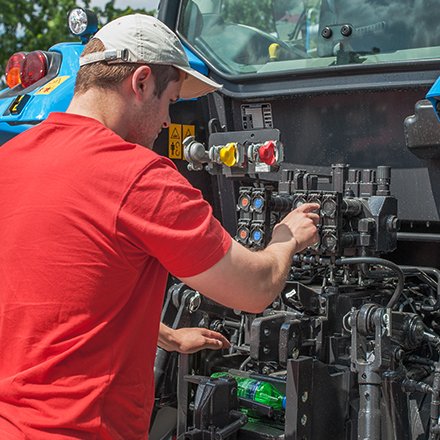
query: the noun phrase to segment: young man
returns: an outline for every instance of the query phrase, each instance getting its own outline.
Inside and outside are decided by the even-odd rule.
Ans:
[[[317,204],[304,205],[291,213],[274,228],[272,242],[261,252],[252,252],[235,242],[212,215],[211,209],[201,196],[176,170],[172,162],[149,149],[160,131],[169,124],[169,104],[181,98],[197,97],[220,87],[190,68],[182,47],[175,35],[156,19],[141,14],[119,18],[103,27],[85,49],[73,100],[66,114],[53,114],[44,122],[0,148],[0,392],[0,438],[4,440],[119,439],[123,440],[146,439],[153,402],[153,368],[163,296],[169,272],[193,288],[227,306],[251,312],[261,312],[282,290],[294,254],[317,240]],[[164,328],[160,338],[163,346],[174,342]]]

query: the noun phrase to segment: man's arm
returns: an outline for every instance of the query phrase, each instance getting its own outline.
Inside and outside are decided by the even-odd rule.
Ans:
[[[253,313],[259,313],[278,296],[283,289],[292,261],[293,255],[319,240],[316,225],[320,217],[315,212],[320,206],[316,204],[305,204],[290,213],[278,224],[274,228],[271,241],[263,251],[254,252],[234,241],[226,255],[219,262],[209,269],[195,276],[184,278],[180,278],[184,283],[208,297],[226,306]]]
[[[159,331],[158,346],[167,351],[176,351],[180,353],[189,354],[194,353],[203,349],[211,349],[216,350],[230,347],[229,341],[220,333],[201,327],[196,327],[173,329],[162,323],[161,322]]]

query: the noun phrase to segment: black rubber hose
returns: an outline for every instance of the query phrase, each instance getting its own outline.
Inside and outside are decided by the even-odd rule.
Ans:
[[[417,233],[398,232],[397,235],[397,240],[400,241],[422,242],[426,242],[430,243],[435,242],[440,242],[440,234]]]
[[[401,266],[401,269],[405,272],[409,274],[428,274],[436,277],[437,281],[437,296],[436,303],[431,306],[422,306],[422,310],[431,312],[436,311],[440,309],[440,271],[437,269],[429,267],[405,266]],[[429,279],[429,277],[426,278]]]
[[[374,265],[379,265],[387,268],[393,271],[396,275],[398,281],[395,290],[392,295],[386,307],[389,308],[393,308],[397,302],[403,290],[404,286],[405,277],[403,272],[401,268],[397,265],[391,261],[379,258],[373,257],[353,257],[351,258],[343,258],[336,260],[336,265],[357,265],[361,264]]]

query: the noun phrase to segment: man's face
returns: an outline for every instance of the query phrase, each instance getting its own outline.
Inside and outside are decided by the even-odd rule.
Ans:
[[[179,99],[180,90],[183,82],[183,73],[178,81],[174,81],[170,82],[159,98],[153,93],[142,102],[136,114],[136,128],[134,131],[138,139],[132,141],[149,148],[153,147],[154,142],[163,128],[169,127],[170,121],[169,110],[169,106],[174,103]]]

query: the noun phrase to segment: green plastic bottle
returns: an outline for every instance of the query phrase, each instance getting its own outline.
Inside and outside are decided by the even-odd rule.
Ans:
[[[247,399],[270,406],[275,410],[284,410],[286,406],[286,397],[283,395],[270,383],[250,378],[246,378],[238,376],[225,372],[218,372],[211,375],[212,378],[225,377],[231,377],[235,379],[238,386],[237,393],[238,397],[246,398]]]

